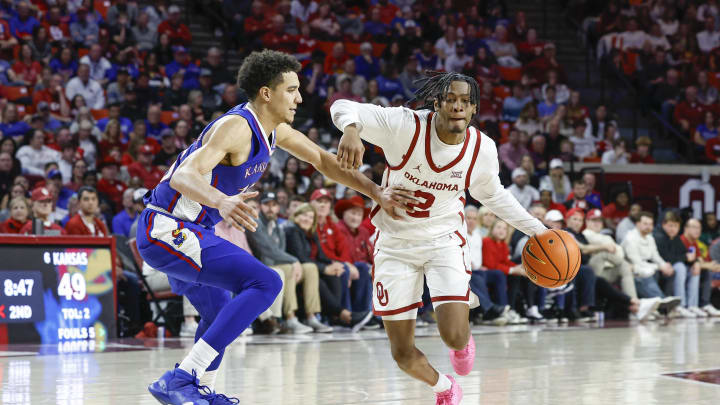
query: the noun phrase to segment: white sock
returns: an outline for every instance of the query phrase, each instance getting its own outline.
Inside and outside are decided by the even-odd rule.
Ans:
[[[450,380],[448,379],[446,375],[439,373],[439,375],[438,382],[432,388],[432,390],[436,393],[438,393],[446,391],[450,389],[452,384]]]
[[[212,361],[217,357],[218,353],[207,343],[203,339],[199,339],[194,345],[189,353],[180,364],[179,368],[191,374],[194,369],[198,378],[201,378]]]
[[[214,388],[218,369],[210,371],[206,371],[203,376],[199,379],[201,387],[203,385],[207,386],[211,389],[210,390],[214,391]]]

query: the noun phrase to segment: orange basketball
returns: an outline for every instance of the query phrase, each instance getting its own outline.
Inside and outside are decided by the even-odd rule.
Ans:
[[[522,254],[522,263],[530,280],[542,287],[552,288],[562,286],[573,280],[577,274],[581,263],[581,254],[578,246],[573,236],[564,230],[548,230],[531,237],[525,244]]]

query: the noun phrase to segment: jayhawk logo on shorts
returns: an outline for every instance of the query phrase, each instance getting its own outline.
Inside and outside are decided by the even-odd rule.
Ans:
[[[186,237],[184,233],[183,234],[181,229],[176,229],[172,231],[173,243],[178,247],[179,247],[183,244],[186,239]]]

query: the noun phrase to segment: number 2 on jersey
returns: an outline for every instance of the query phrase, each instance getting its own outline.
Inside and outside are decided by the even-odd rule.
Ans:
[[[434,203],[435,197],[433,194],[418,190],[414,191],[414,196],[420,200],[424,199],[424,202],[416,204],[408,204],[413,210],[406,210],[407,215],[417,218],[427,218],[430,214],[429,210],[433,203]]]

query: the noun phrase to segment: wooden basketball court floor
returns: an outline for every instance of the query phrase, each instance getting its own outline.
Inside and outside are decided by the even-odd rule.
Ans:
[[[550,404],[674,404],[720,405],[720,318],[701,320],[676,320],[643,324],[609,323],[604,325],[476,327],[472,331],[478,347],[475,368],[469,376],[457,378],[465,392],[463,404]],[[328,335],[287,335],[242,337],[228,348],[218,378],[218,391],[238,396],[243,404],[321,405],[352,404],[413,405],[434,404],[434,397],[430,389],[404,375],[393,363],[387,342],[381,330],[353,334],[341,331]],[[93,348],[81,344],[0,346],[0,404],[157,404],[147,391],[147,385],[182,358],[192,343],[192,339],[137,340],[113,340]],[[434,328],[418,329],[417,343],[435,366],[446,373],[452,371],[447,351]]]

